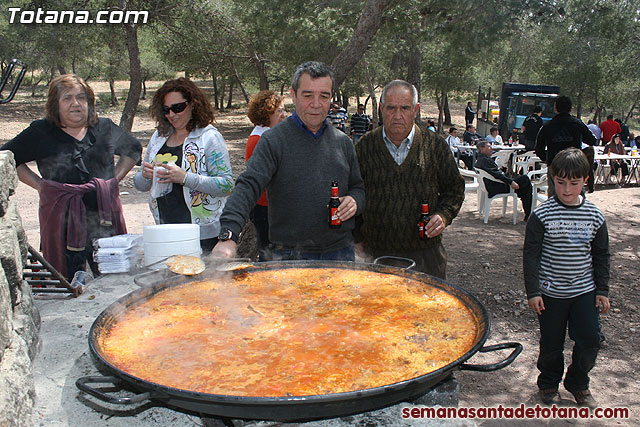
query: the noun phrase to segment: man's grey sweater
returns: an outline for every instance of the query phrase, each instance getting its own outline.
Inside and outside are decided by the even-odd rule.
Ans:
[[[228,199],[220,219],[221,227],[230,229],[237,237],[245,223],[251,209],[266,187],[269,204],[269,234],[271,242],[277,247],[292,248],[307,252],[327,253],[344,248],[354,243],[351,232],[356,222],[353,217],[337,229],[328,228],[328,205],[330,199],[332,181],[338,181],[340,197],[348,195],[355,199],[360,214],[365,202],[364,184],[359,169],[353,144],[348,136],[331,126],[327,126],[321,137],[315,138],[305,131],[290,118],[264,133],[247,165],[246,171],[239,176],[232,194]]]

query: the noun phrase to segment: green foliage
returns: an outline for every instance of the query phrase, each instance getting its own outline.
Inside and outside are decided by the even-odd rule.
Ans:
[[[478,0],[474,1],[428,0],[397,0],[385,11],[381,25],[366,53],[368,66],[375,87],[381,87],[393,78],[406,78],[411,64],[419,64],[422,92],[474,93],[479,86],[492,87],[495,94],[504,81],[560,85],[564,93],[581,102],[585,115],[597,107],[620,116],[626,115],[640,96],[640,57],[637,53],[640,35],[636,28],[640,20],[638,0]],[[314,2],[255,0],[125,0],[128,9],[150,11],[150,23],[139,26],[138,35],[143,78],[162,80],[183,72],[209,80],[215,75],[220,87],[238,76],[247,89],[257,91],[264,75],[272,89],[288,88],[294,67],[305,60],[318,60],[331,63],[350,41],[367,0]],[[125,34],[121,25],[25,25],[8,23],[8,8],[62,10],[97,10],[119,8],[123,0],[52,0],[0,0],[0,31],[4,35],[0,47],[0,61],[5,64],[13,57],[18,57],[46,76],[73,71],[90,80],[126,79],[129,71]],[[352,69],[340,89],[349,96],[368,94],[363,66],[359,64]]]

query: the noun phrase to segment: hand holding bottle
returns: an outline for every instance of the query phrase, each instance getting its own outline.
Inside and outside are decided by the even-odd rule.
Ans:
[[[436,214],[432,215],[426,227],[425,231],[428,238],[432,238],[438,236],[443,232],[446,227],[444,221],[440,215]]]

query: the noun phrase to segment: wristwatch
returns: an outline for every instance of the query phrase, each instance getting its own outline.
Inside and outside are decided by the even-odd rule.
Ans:
[[[237,243],[237,236],[234,236],[232,231],[227,228],[223,228],[219,234],[218,237],[219,241],[223,241],[232,240]]]

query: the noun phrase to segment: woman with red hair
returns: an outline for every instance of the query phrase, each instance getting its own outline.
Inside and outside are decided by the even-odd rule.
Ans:
[[[248,162],[262,134],[279,123],[283,121],[286,117],[283,97],[272,91],[264,90],[253,96],[249,101],[247,114],[250,120],[255,126],[248,139],[245,151],[245,158]],[[250,214],[250,218],[256,228],[258,252],[259,259],[263,261],[271,259],[268,252],[269,239],[268,204],[267,196],[265,190]]]

